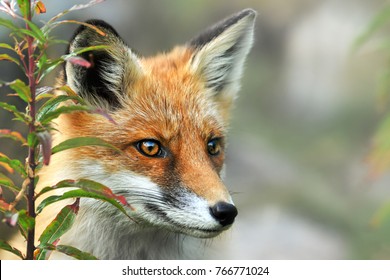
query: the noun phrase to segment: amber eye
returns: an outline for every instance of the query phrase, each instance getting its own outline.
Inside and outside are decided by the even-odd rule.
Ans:
[[[213,156],[214,156],[218,155],[221,151],[222,149],[221,144],[221,140],[218,138],[217,138],[210,140],[207,144],[207,149],[209,154]]]
[[[136,146],[139,152],[146,156],[151,157],[164,157],[164,155],[163,151],[159,142],[155,140],[151,140],[147,139],[148,140],[142,140],[137,143]]]

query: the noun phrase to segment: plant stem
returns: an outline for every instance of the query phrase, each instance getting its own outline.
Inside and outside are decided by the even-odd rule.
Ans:
[[[34,133],[36,130],[35,126],[36,112],[36,102],[35,98],[36,88],[35,69],[34,51],[34,38],[27,36],[27,44],[28,60],[27,64],[28,68],[27,77],[28,75],[28,81],[31,93],[31,100],[28,105],[29,109],[29,114],[31,118],[31,122],[29,124],[29,133]],[[28,177],[29,179],[27,195],[28,199],[28,215],[35,219],[36,215],[35,208],[35,173],[36,165],[35,156],[36,152],[35,147],[29,147],[28,154],[27,162],[28,166]],[[27,248],[26,259],[31,261],[34,257],[35,244],[35,224],[33,228],[29,229],[27,237]],[[28,13],[26,16],[30,22],[32,18],[31,7],[31,1],[28,1]],[[26,28],[30,29],[29,25],[26,22]]]

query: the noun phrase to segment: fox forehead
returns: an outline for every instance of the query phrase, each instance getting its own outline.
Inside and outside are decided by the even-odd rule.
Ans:
[[[125,94],[128,97],[123,100],[122,108],[117,111],[115,115],[119,117],[119,121],[130,130],[137,131],[141,134],[150,133],[149,137],[153,136],[160,137],[164,139],[170,139],[175,137],[179,134],[187,134],[184,130],[193,134],[198,134],[201,138],[205,139],[215,136],[221,137],[225,135],[226,126],[217,103],[211,98],[209,92],[201,78],[195,75],[189,71],[189,65],[192,54],[191,49],[185,48],[177,48],[169,54],[161,54],[154,57],[146,58],[140,61],[144,74],[136,80],[129,81],[129,85]],[[140,135],[139,137],[147,137],[149,135]]]

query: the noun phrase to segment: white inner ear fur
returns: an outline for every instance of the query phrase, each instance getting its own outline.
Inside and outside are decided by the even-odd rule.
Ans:
[[[254,20],[256,15],[250,14],[229,27],[218,36],[196,51],[192,59],[190,68],[193,73],[200,75],[205,79],[206,83],[211,80],[213,84],[223,84],[224,86],[223,91],[234,97],[240,86],[239,81],[242,75],[245,59],[253,43]],[[232,52],[227,50],[234,48]]]

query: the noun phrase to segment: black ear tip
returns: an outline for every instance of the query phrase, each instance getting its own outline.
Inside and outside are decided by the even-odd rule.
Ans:
[[[240,18],[243,18],[249,16],[252,18],[255,18],[257,14],[257,13],[254,9],[250,8],[246,8],[248,9],[245,9],[239,12],[237,15],[240,15]]]
[[[224,19],[212,26],[207,29],[207,30],[196,37],[189,42],[189,45],[199,49],[212,40],[217,37],[227,29],[233,25],[234,25],[240,21],[245,18],[251,18],[253,21],[256,16],[257,12],[250,8],[248,8],[234,14]]]

